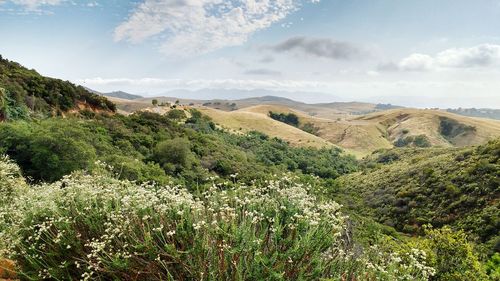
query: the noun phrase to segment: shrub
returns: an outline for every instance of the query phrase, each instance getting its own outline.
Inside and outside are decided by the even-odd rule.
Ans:
[[[426,234],[428,238],[425,242],[429,247],[432,260],[436,270],[435,280],[458,280],[469,281],[478,280],[476,281],[486,280],[487,278],[477,255],[474,253],[472,244],[468,242],[466,234],[462,231],[453,232],[448,226],[441,229],[427,229]]]
[[[26,187],[25,179],[21,176],[21,172],[18,166],[11,161],[7,156],[0,156],[0,197],[3,200],[0,200],[0,205],[7,204],[10,200],[14,198],[18,191],[24,190]]]
[[[182,119],[186,118],[186,115],[184,111],[182,110],[176,109],[172,109],[167,113],[167,117],[171,119]]]
[[[169,164],[173,164],[179,169],[183,168],[187,168],[190,163],[192,157],[190,148],[190,144],[187,139],[179,138],[164,141],[157,144],[154,153],[154,157],[156,161],[162,165]]]

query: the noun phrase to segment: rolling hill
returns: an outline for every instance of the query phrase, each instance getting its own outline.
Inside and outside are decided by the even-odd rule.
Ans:
[[[282,138],[293,145],[311,146],[318,147],[334,145],[345,149],[359,157],[366,156],[379,149],[385,149],[395,147],[458,147],[481,144],[495,137],[500,136],[500,121],[471,117],[455,114],[441,110],[429,110],[405,108],[390,105],[355,102],[340,102],[317,104],[308,104],[281,97],[269,96],[265,96],[236,100],[201,100],[179,99],[172,97],[143,98],[134,100],[127,100],[111,98],[122,112],[131,112],[140,110],[157,111],[151,106],[152,99],[172,104],[177,101],[185,107],[195,107],[210,117],[221,126],[235,132],[259,131],[274,137]],[[304,130],[274,120],[268,116],[270,111],[283,114],[294,113],[298,118],[301,126],[307,125],[311,130]]]
[[[401,109],[395,109],[354,117],[346,117],[340,120],[335,120],[311,116],[303,112],[283,106],[269,105],[260,105],[229,112],[205,108],[201,108],[202,112],[213,118],[216,123],[233,130],[257,130],[273,136],[282,138],[293,144],[304,144],[304,140],[316,139],[318,137],[330,143],[348,150],[358,156],[365,156],[376,150],[398,146],[417,146],[460,147],[481,144],[495,137],[500,136],[500,122],[494,120],[466,117],[437,110]],[[279,125],[275,122],[282,123],[267,117],[270,111],[280,113],[292,113],[297,115],[301,124],[311,124],[316,130],[315,135],[304,132],[300,134],[291,132],[301,129],[285,124]]]
[[[295,146],[326,147],[332,147],[333,144],[321,138],[308,133],[294,127],[274,120],[264,114],[249,111],[241,110],[230,112],[222,111],[204,107],[198,108],[202,113],[210,117],[214,122],[222,127],[237,133],[240,133],[252,131],[258,131],[266,134],[270,136],[280,138]]]
[[[190,105],[203,106],[215,109],[227,111],[232,111],[260,105],[273,105],[284,106],[301,111],[309,115],[324,118],[334,119],[343,118],[347,115],[360,115],[389,109],[400,108],[402,107],[385,104],[378,104],[358,102],[337,102],[329,103],[309,104],[293,100],[288,98],[276,96],[259,96],[241,99],[186,99],[169,96],[162,96],[160,97],[152,97],[137,99],[134,101],[151,103],[153,99],[163,102],[168,102],[173,103],[178,100],[181,104]]]
[[[107,97],[118,98],[128,100],[133,100],[143,98],[142,96],[128,93],[121,91],[113,91],[115,92],[103,93],[102,94],[102,95]]]

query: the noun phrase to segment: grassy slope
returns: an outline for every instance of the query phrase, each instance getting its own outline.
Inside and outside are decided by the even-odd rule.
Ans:
[[[500,122],[495,120],[467,117],[442,111],[430,110],[406,109],[396,109],[387,111],[380,113],[375,113],[356,118],[357,121],[367,121],[380,124],[385,127],[387,131],[388,139],[392,142],[396,140],[403,135],[403,130],[408,130],[410,135],[416,135],[425,134],[429,139],[432,145],[448,147],[453,145],[458,146],[477,145],[485,142],[500,135]],[[476,131],[461,135],[455,138],[448,140],[440,133],[440,122],[441,118],[452,120],[464,125],[474,127]]]
[[[280,138],[296,146],[327,147],[331,147],[334,145],[325,140],[294,127],[274,120],[266,115],[254,112],[244,110],[240,110],[231,112],[227,112],[206,108],[200,108],[200,111],[213,119],[215,123],[233,131],[238,132],[259,131],[274,137]]]
[[[341,189],[340,193],[350,200],[346,205],[358,211],[364,209],[380,222],[393,226],[398,230],[410,233],[419,232],[422,225],[429,223],[435,226],[450,224],[457,228],[462,228],[477,236],[481,242],[488,243],[489,248],[498,250],[500,243],[498,235],[500,228],[500,139],[481,146],[468,148],[395,149],[372,157],[375,162],[384,162],[391,158],[399,160],[383,165],[378,163],[374,168],[341,177],[338,182]]]
[[[269,111],[284,113],[292,112],[298,116],[301,124],[311,123],[318,128],[318,136],[332,143],[350,151],[359,156],[365,156],[378,149],[391,148],[397,139],[404,136],[426,135],[432,145],[445,147],[475,145],[483,143],[493,138],[500,136],[500,122],[494,120],[466,117],[441,111],[410,109],[397,109],[374,113],[350,119],[340,120],[334,120],[310,116],[305,113],[282,106],[266,105],[260,105],[239,110],[236,112],[246,112],[267,115]],[[440,132],[440,118],[447,118],[465,126],[475,127],[475,131],[447,140]],[[409,132],[404,134],[405,130]]]

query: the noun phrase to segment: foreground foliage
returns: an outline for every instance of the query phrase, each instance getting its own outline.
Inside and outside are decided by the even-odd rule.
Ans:
[[[314,186],[298,183],[291,175],[249,186],[227,182],[214,182],[208,190],[196,196],[180,186],[158,186],[150,184],[139,185],[133,182],[114,179],[99,162],[100,172],[90,175],[76,173],[52,184],[33,186],[28,189],[11,181],[18,174],[14,165],[4,161],[0,168],[9,180],[0,179],[3,186],[8,186],[17,191],[0,206],[0,255],[7,255],[16,261],[20,268],[20,275],[28,279],[137,280],[316,280],[320,278],[331,278],[337,280],[342,278],[398,280],[427,280],[436,271],[429,266],[426,252],[412,247],[400,252],[383,252],[382,248],[372,247],[361,253],[351,250],[346,230],[346,218],[340,211],[340,205],[322,197]]]

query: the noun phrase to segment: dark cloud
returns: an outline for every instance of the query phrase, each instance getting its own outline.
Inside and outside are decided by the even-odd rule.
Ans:
[[[386,62],[388,63],[381,63],[377,66],[377,70],[379,71],[386,72],[395,72],[400,70],[399,66],[395,63],[391,62]]]
[[[282,73],[278,71],[268,69],[264,69],[253,69],[245,71],[244,74],[249,75],[257,75],[274,76],[280,76]]]
[[[275,58],[272,56],[268,56],[270,55],[266,56],[260,59],[259,62],[262,63],[271,63],[275,61]]]
[[[327,38],[311,38],[302,36],[300,37],[293,37],[278,44],[270,47],[270,49],[277,53],[288,52],[299,52],[308,55],[339,60],[345,60],[358,59],[365,56],[366,52],[353,44],[352,43],[337,41]]]

